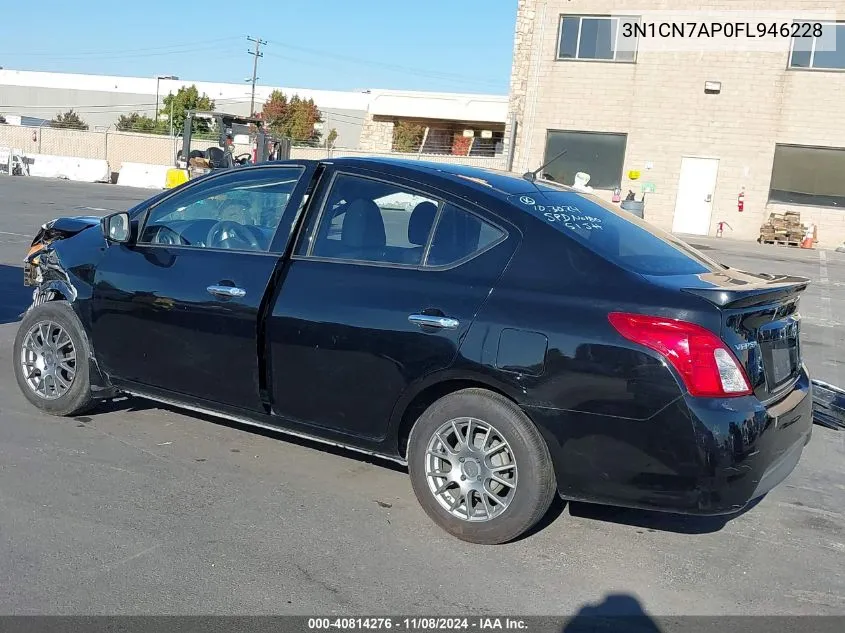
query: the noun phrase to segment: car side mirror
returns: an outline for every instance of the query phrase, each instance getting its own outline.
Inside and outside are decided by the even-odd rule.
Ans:
[[[108,241],[118,243],[129,243],[131,235],[131,225],[129,216],[127,212],[120,212],[103,217],[101,221],[101,225],[104,236]]]

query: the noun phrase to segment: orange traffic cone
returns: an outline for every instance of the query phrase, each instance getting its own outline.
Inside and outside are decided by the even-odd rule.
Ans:
[[[817,240],[817,226],[812,222],[805,230],[805,234],[802,240],[801,244],[801,248],[808,249],[814,248],[814,244]]]

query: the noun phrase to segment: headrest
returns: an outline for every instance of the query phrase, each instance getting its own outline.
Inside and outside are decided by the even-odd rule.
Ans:
[[[437,212],[437,207],[434,203],[426,201],[416,205],[411,214],[408,226],[408,241],[412,244],[422,246],[426,244],[434,222]]]
[[[380,248],[386,246],[386,233],[380,209],[373,201],[365,199],[356,199],[349,204],[344,217],[341,235],[341,243],[350,248]]]

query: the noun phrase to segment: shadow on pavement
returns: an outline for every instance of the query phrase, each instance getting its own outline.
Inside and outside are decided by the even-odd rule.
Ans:
[[[515,543],[531,537],[536,534],[541,533],[555,522],[563,512],[568,502],[560,498],[559,495],[555,494],[552,502],[547,512],[539,522],[525,532],[514,539],[510,542]]]
[[[638,600],[634,596],[627,594],[609,594],[599,605],[587,605],[581,608],[562,630],[561,633],[583,633],[601,631],[635,633],[656,633],[661,631],[660,627],[645,611]]]
[[[25,311],[32,298],[32,289],[23,285],[23,267],[0,265],[0,324],[18,321],[21,313]]]
[[[720,531],[731,521],[754,508],[765,497],[759,497],[737,513],[727,515],[707,516],[685,515],[594,504],[582,502],[569,502],[569,509],[570,515],[581,518],[608,522],[655,531],[670,532],[684,534],[706,534]]]
[[[277,431],[253,426],[228,419],[190,410],[140,397],[130,396],[102,402],[87,415],[91,417],[116,412],[134,412],[155,409],[169,412],[231,428],[315,450],[321,452],[348,458],[398,472],[407,473],[407,468],[395,462],[342,447],[324,443],[306,438],[288,434],[281,430]]]

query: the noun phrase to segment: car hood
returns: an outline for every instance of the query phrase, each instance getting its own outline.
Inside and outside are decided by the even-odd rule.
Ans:
[[[50,233],[55,236],[62,238],[70,237],[86,229],[99,224],[103,216],[121,211],[120,209],[115,209],[84,206],[71,208],[74,212],[79,210],[80,214],[58,217],[42,225],[39,234],[36,235],[36,240],[43,233]],[[95,211],[101,213],[101,215],[91,215],[85,211]]]
[[[46,223],[42,226],[42,230],[51,230],[72,235],[92,226],[99,224],[101,219],[99,216],[85,215],[78,215],[76,216],[69,216],[57,218]]]
[[[32,240],[29,250],[25,258],[26,262],[31,263],[32,259],[47,246],[54,242],[71,237],[100,224],[100,216],[78,215],[57,218],[43,224]]]

